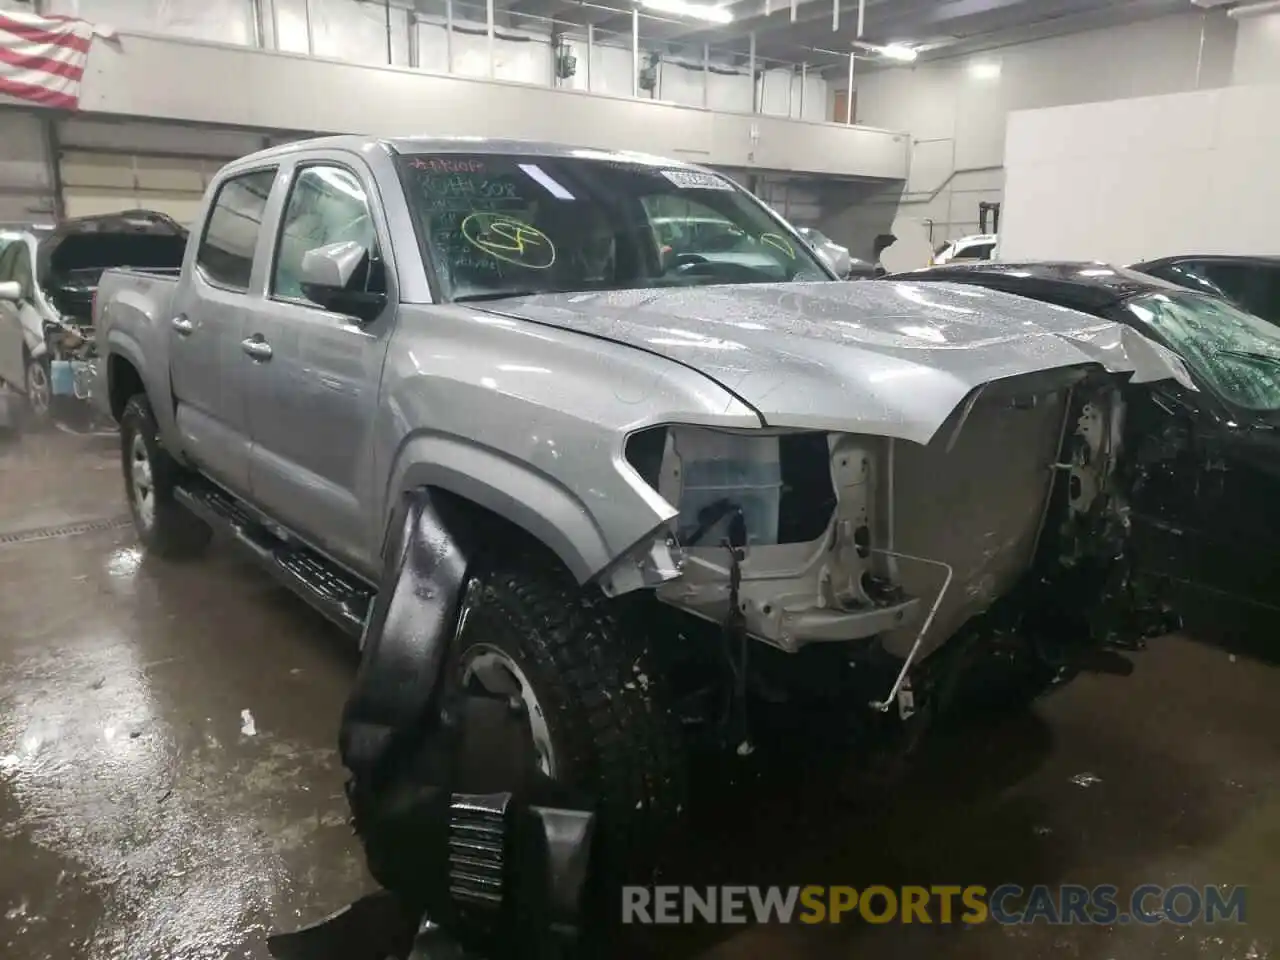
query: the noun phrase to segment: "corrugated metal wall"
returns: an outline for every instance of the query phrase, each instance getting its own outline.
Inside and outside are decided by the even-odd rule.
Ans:
[[[48,133],[43,121],[35,115],[17,110],[5,110],[0,117],[0,222],[19,224],[52,221],[55,207],[53,178],[49,155]]]
[[[263,147],[266,142],[262,136],[227,131],[205,130],[163,124],[121,123],[72,119],[57,125],[62,193],[66,217],[86,216],[134,208],[158,210],[189,224],[197,214],[201,199],[210,180],[226,162]]]

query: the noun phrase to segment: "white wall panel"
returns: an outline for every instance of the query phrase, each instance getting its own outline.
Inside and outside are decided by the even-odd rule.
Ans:
[[[712,110],[729,112],[750,113],[752,109],[752,90],[749,78],[738,74],[729,74],[713,71],[708,75],[708,91],[707,106]]]
[[[409,66],[409,18],[403,0],[391,6],[389,60],[386,6],[374,0],[287,0],[261,0],[263,45],[268,49],[367,64]],[[127,31],[147,32],[251,46],[256,40],[250,0],[50,0],[50,12],[80,17]],[[448,41],[442,16],[418,16],[418,69],[488,79],[489,53],[486,27],[473,6],[456,3],[452,41]],[[743,70],[713,72],[705,98],[702,64],[663,62],[661,99],[669,102],[744,112],[751,111],[751,81]],[[552,51],[548,31],[526,25],[519,27],[498,26],[495,42],[494,79],[544,85],[552,84]],[[575,89],[586,89],[589,76],[591,92],[623,96],[632,95],[632,63],[629,36],[599,33],[589,58],[583,37],[568,41],[579,61],[578,74],[564,85]],[[770,71],[764,85],[762,112],[788,116],[786,71]],[[818,76],[808,79],[804,119],[826,120],[827,84]],[[800,117],[799,98],[793,90],[791,116]]]
[[[455,19],[451,39],[444,24],[433,20],[418,19],[418,69],[442,73],[452,72],[459,75],[480,78],[488,77],[488,41],[486,25],[482,22]],[[552,73],[552,55],[549,35],[503,27],[495,29],[494,52],[494,78],[506,81],[549,85]],[[452,51],[452,67],[448,58]]]
[[[85,112],[241,127],[266,131],[363,132],[380,136],[435,130],[460,135],[547,139],[585,146],[642,150],[730,166],[855,176],[900,178],[905,171],[905,140],[890,131],[791,121],[775,117],[734,115],[649,101],[591,96],[533,85],[498,83],[414,71],[279,55],[247,48],[207,45],[151,36],[123,33],[116,43],[93,45],[80,104]],[[164,77],[183,77],[183,83],[157,82]]]
[[[1280,13],[1257,17],[1243,18],[1239,21],[1232,76],[1232,82],[1236,84],[1260,84],[1280,82]]]
[[[1035,258],[1101,259],[1121,263],[1183,252],[1257,254],[1280,254],[1280,240],[1274,232],[1275,210],[1280,209],[1280,181],[1273,174],[1280,166],[1280,130],[1258,119],[1280,113],[1280,86],[1252,86],[1015,113],[1009,119],[1001,256],[1008,259]]]
[[[254,36],[247,0],[48,0],[45,13],[77,17],[118,29],[148,31],[196,39],[242,44],[252,43]]]
[[[704,71],[703,65],[664,59],[660,66],[660,98],[665,101],[695,106],[705,106],[704,94],[705,82],[708,71]],[[747,83],[747,78],[743,75],[742,82]]]
[[[1109,29],[1088,31],[1004,47],[990,52],[907,67],[871,70],[855,76],[857,122],[909,130],[913,140],[910,180],[901,198],[877,197],[874,202],[891,202],[905,217],[935,220],[937,241],[976,232],[978,201],[1001,199],[999,170],[1004,158],[1006,121],[1011,111],[1221,87],[1229,82],[1236,53],[1235,24],[1221,12],[1194,11]]]
[[[261,0],[267,48],[362,63],[388,64],[388,36],[385,5],[368,0],[310,0],[309,17],[307,0]],[[391,11],[391,64],[405,66],[409,64],[407,11],[403,5],[393,5]],[[242,2],[247,8],[249,0],[218,0],[227,3]]]
[[[385,6],[379,3],[344,0],[310,0],[312,15],[312,31],[315,55],[363,63],[388,64],[388,32]],[[408,66],[407,11],[393,6],[391,10],[390,53],[392,65]]]
[[[267,28],[268,32],[267,46],[284,52],[307,53],[309,49],[309,32],[306,0],[268,0]]]
[[[633,91],[632,75],[633,61],[630,49],[607,43],[594,43],[590,52],[590,90],[594,93],[618,96],[631,96]],[[585,43],[576,47],[580,63],[585,61]],[[586,89],[585,83],[577,89]]]

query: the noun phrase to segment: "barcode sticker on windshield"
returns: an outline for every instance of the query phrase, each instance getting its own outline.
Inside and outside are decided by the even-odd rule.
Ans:
[[[662,174],[675,186],[682,189],[708,189],[733,190],[732,185],[722,178],[712,174],[694,170],[663,170]]]

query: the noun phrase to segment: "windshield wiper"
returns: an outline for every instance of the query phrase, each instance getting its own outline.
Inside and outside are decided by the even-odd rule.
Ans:
[[[456,303],[469,302],[479,302],[513,298],[536,296],[547,291],[531,290],[505,290],[501,291],[492,291],[470,294],[454,297],[452,301]]]
[[[1273,364],[1280,365],[1280,355],[1277,355],[1254,351],[1240,350],[1220,350],[1218,355],[1233,357],[1237,357],[1249,360],[1262,360]]]

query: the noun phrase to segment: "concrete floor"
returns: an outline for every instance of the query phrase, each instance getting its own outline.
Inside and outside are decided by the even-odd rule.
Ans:
[[[335,745],[337,718],[355,661],[342,639],[225,544],[197,563],[170,566],[143,558],[126,524],[114,438],[53,433],[0,444],[0,954],[5,960],[265,957],[264,933],[323,916],[370,888],[348,826]],[[851,810],[802,773],[707,821],[705,861],[727,882],[796,883],[1138,883],[1250,884],[1249,924],[1211,927],[971,928],[848,925],[675,932],[655,944],[663,955],[727,960],[772,957],[969,960],[977,957],[1180,958],[1267,960],[1280,945],[1280,668],[1181,637],[1168,637],[1140,656],[1133,678],[1085,677],[1037,707],[1035,714],[955,734],[936,747],[936,764],[891,811]],[[84,521],[102,521],[46,538],[5,535]]]

